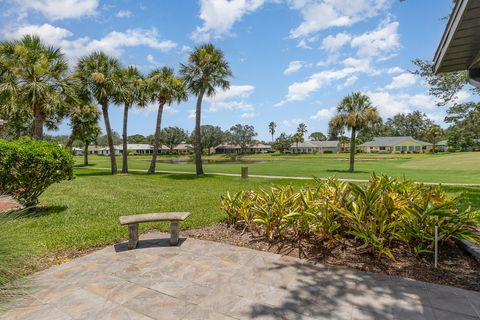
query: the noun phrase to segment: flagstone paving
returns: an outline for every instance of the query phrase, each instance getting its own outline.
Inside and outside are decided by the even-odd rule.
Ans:
[[[323,265],[314,265],[302,260],[214,242],[191,239],[182,239],[178,247],[170,247],[168,234],[152,233],[141,237],[138,250],[127,250],[127,242],[106,248],[69,262],[38,273],[31,277],[31,289],[28,297],[5,313],[0,319],[216,319],[455,319],[480,319],[480,293],[396,277],[392,277]]]

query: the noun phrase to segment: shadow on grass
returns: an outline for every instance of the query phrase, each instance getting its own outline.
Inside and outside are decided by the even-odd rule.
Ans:
[[[458,203],[461,209],[465,209],[471,206],[475,210],[480,209],[480,187],[452,187],[443,187],[449,192],[458,193]]]
[[[325,171],[335,173],[341,173],[358,174],[369,174],[372,172],[368,171],[355,170],[353,173],[348,170],[332,169],[328,169]]]
[[[46,207],[41,207],[29,208],[23,209],[18,212],[18,217],[21,218],[34,218],[52,215],[53,214],[59,214],[63,212],[68,209],[68,206],[44,206]]]
[[[187,180],[206,179],[210,179],[214,177],[213,175],[196,176],[193,172],[192,174],[165,174],[164,177],[168,179],[175,180]]]

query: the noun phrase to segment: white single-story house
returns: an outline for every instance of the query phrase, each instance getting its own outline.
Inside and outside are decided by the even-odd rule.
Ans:
[[[408,136],[401,137],[375,137],[372,141],[366,142],[358,146],[363,152],[368,153],[427,153],[432,152],[433,147],[432,143],[417,140],[412,137]]]
[[[130,150],[133,155],[149,155],[153,153],[153,146],[149,144],[127,144],[127,152]],[[108,156],[110,154],[109,147],[96,147],[92,146],[92,152],[95,154]],[[123,145],[114,145],[115,155],[121,155],[123,152]],[[163,145],[158,150],[159,153],[165,153],[170,150],[167,146]],[[90,153],[90,146],[89,151]]]
[[[181,143],[180,144],[173,148],[173,150],[177,152],[179,154],[189,154],[193,152],[194,150],[193,144]]]
[[[447,140],[443,140],[436,143],[436,149],[437,149],[441,151],[446,152],[448,151],[448,142]]]
[[[328,153],[338,153],[339,151],[340,145],[339,141],[304,141],[306,142],[298,143],[298,147],[295,142],[289,149],[291,153],[315,154]]]
[[[84,151],[83,149],[75,147],[73,147],[72,150],[73,155],[77,156],[82,155],[83,155]]]
[[[214,148],[215,155],[216,154],[227,154],[240,153],[242,152],[242,148],[238,145],[228,144],[222,144]],[[272,150],[272,147],[269,145],[258,143],[257,144],[251,145],[246,147],[244,151],[246,153],[252,154],[261,153],[266,153]]]

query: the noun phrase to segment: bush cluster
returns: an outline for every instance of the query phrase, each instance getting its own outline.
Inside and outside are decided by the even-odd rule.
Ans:
[[[369,183],[361,184],[345,182],[334,179],[323,181],[317,180],[315,186],[305,187],[296,192],[291,186],[275,186],[268,190],[252,191],[242,191],[232,195],[228,193],[222,197],[222,208],[227,214],[229,224],[242,224],[251,231],[259,232],[270,240],[287,236],[300,236],[318,235],[325,241],[333,242],[345,239],[353,239],[358,246],[379,256],[384,255],[394,260],[392,249],[399,246],[406,246],[417,254],[431,252],[434,247],[434,227],[438,226],[438,238],[440,243],[454,237],[480,242],[480,236],[471,230],[480,225],[480,211],[458,210],[454,199],[448,198],[441,186],[427,186],[398,178],[372,175]]]
[[[53,183],[72,178],[74,161],[72,156],[70,150],[60,146],[56,143],[26,138],[22,138],[14,141],[6,141],[0,140],[0,193],[9,194],[27,207],[34,206],[38,203],[38,197]]]

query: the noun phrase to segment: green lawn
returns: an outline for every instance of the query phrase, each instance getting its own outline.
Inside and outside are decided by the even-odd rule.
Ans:
[[[211,163],[203,165],[206,173],[240,173],[240,166],[248,165],[250,174],[313,177],[311,176],[324,177],[336,176],[342,178],[367,179],[373,173],[404,177],[417,181],[455,183],[480,183],[480,153],[444,153],[432,155],[383,155],[359,154],[356,163],[356,173],[347,173],[348,163],[347,156],[343,154],[333,155],[318,155],[314,157],[309,155],[289,156],[281,155],[260,155],[244,157],[243,160],[249,161],[253,158],[260,161],[253,163],[246,164],[234,163]],[[193,164],[158,163],[157,170],[194,172],[195,168]],[[147,170],[149,163],[149,157],[131,157],[129,161],[129,168]],[[109,158],[96,156],[90,159],[91,167],[102,168],[109,168]],[[82,164],[82,157],[77,157],[77,164]],[[121,159],[118,157],[118,165],[121,169]],[[210,159],[221,159],[217,156]]]
[[[199,227],[217,223],[225,217],[220,208],[220,196],[228,191],[234,192],[243,189],[266,187],[276,184],[291,184],[298,188],[303,185],[315,183],[312,181],[255,179],[244,181],[237,177],[216,176],[212,175],[199,178],[188,174],[161,174],[149,175],[140,173],[112,176],[105,171],[82,169],[77,169],[75,179],[51,186],[40,198],[40,210],[18,220],[15,236],[21,238],[28,238],[28,251],[34,258],[62,257],[88,248],[102,246],[125,240],[127,236],[127,227],[119,225],[118,217],[127,214],[168,211],[190,211],[192,215],[181,228]],[[471,205],[480,210],[480,188],[468,187],[451,187],[446,189],[452,196],[463,196],[458,206],[465,207]],[[169,227],[164,224],[142,225],[142,232],[149,228],[160,228],[165,230]]]

